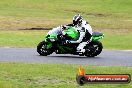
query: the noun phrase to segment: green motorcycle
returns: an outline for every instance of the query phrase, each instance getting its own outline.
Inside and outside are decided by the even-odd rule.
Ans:
[[[66,40],[73,40],[78,38],[79,36],[79,32],[77,31],[76,30],[74,27],[69,27],[68,29],[64,31],[63,35],[61,34],[62,35],[51,34],[46,36],[44,40],[45,41],[40,42],[37,47],[37,51],[40,55],[45,56],[52,54],[54,51],[57,54],[70,54],[82,56],[92,57],[96,56],[100,54],[103,48],[102,44],[99,40],[103,38],[104,36],[104,34],[102,33],[97,32],[93,32],[92,37],[92,41],[89,43],[84,47],[85,51],[83,54],[80,54],[76,52],[76,48],[77,48],[79,44],[77,43],[76,43],[72,44],[74,43],[64,44],[65,39]]]

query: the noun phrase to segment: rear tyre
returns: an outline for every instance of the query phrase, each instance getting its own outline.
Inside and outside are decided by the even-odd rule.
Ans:
[[[39,43],[37,47],[37,51],[40,55],[45,56],[52,54],[53,52],[52,47],[51,49],[47,49],[45,48],[47,44],[45,41],[43,41]]]
[[[93,57],[99,55],[102,51],[103,47],[101,42],[99,41],[94,41],[96,42],[92,42],[84,48],[86,49],[85,56],[89,57]]]

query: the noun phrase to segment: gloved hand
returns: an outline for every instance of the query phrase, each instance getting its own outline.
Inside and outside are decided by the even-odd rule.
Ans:
[[[65,25],[63,25],[62,28],[64,30],[68,27]]]
[[[71,41],[67,40],[66,39],[65,44],[69,44],[70,42]]]

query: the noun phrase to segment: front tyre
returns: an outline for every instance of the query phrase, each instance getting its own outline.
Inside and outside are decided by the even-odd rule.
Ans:
[[[102,52],[103,46],[101,42],[99,41],[94,41],[96,42],[91,42],[89,46],[88,44],[85,48],[86,49],[85,53],[85,56],[89,57],[93,57],[98,55]]]
[[[43,41],[39,43],[37,47],[37,51],[40,55],[45,56],[49,55],[53,53],[53,51],[50,47],[50,49],[46,49],[47,43],[44,41]]]

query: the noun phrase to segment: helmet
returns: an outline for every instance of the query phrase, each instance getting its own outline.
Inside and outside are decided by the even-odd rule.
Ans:
[[[81,15],[79,14],[78,14],[74,16],[73,19],[73,25],[77,25],[81,23],[83,19]]]

